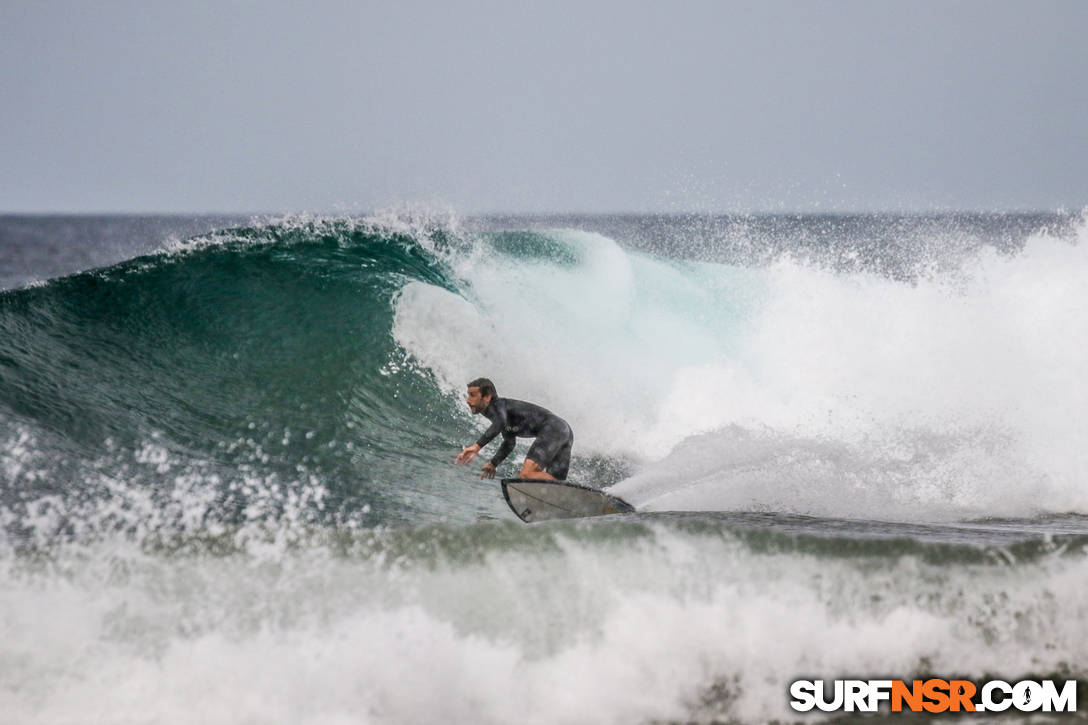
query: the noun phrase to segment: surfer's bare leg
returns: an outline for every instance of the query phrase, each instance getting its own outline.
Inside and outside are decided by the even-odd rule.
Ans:
[[[535,461],[526,457],[520,472],[519,477],[525,479],[554,480],[558,480],[546,471]]]

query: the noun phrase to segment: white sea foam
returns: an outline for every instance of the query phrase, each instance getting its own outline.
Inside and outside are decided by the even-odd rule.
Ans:
[[[408,284],[397,300],[394,336],[453,394],[460,395],[465,381],[486,374],[497,382],[501,394],[537,401],[569,419],[576,433],[576,452],[617,456],[650,466],[618,489],[650,508],[669,506],[705,510],[742,506],[873,517],[948,518],[975,515],[1029,515],[1042,511],[1088,512],[1088,447],[1083,445],[1088,395],[1083,371],[1088,368],[1088,222],[1083,222],[1074,241],[1037,234],[1016,254],[985,248],[959,265],[909,283],[870,273],[836,272],[787,257],[759,270],[666,261],[630,252],[598,234],[553,232],[579,261],[570,267],[482,252],[465,258],[457,272],[467,281],[463,297],[422,283]]]
[[[638,457],[662,455],[685,435],[683,430],[660,431],[660,405],[678,372],[707,360],[727,359],[745,325],[745,313],[759,289],[756,273],[713,265],[663,261],[624,251],[613,241],[594,233],[554,232],[553,237],[570,248],[579,261],[568,268],[538,260],[522,261],[495,255],[479,255],[458,270],[468,283],[467,299],[425,283],[410,283],[398,297],[393,334],[405,349],[430,368],[447,391],[461,395],[465,381],[486,373],[500,386],[500,394],[536,401],[564,415],[574,426],[579,443],[594,450]]]
[[[47,567],[0,557],[0,707],[6,722],[305,723],[607,723],[793,720],[787,704],[788,683],[800,676],[911,675],[925,671],[978,677],[996,672],[1012,678],[1067,668],[1084,677],[1083,643],[1088,635],[1087,559],[1067,556],[1012,568],[998,565],[931,565],[914,558],[816,557],[802,553],[755,553],[727,535],[699,535],[655,525],[641,535],[589,538],[540,530],[521,547],[488,549],[467,561],[427,556],[428,542],[397,547],[385,554],[344,558],[319,547],[283,552],[275,557],[160,557],[117,545],[53,558]]]

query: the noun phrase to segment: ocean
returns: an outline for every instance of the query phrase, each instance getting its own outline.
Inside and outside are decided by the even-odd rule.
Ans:
[[[820,721],[790,708],[790,683],[799,679],[958,677],[974,681],[1067,680],[1088,680],[1088,218],[1078,213],[461,217],[446,209],[407,207],[364,216],[212,217],[0,216],[0,722],[21,723],[747,723]],[[454,457],[486,427],[463,403],[467,381],[491,377],[501,395],[537,402],[567,419],[576,434],[570,479],[625,498],[637,514],[527,525],[517,520],[479,465],[454,466]],[[528,447],[523,442],[499,472],[513,477]]]

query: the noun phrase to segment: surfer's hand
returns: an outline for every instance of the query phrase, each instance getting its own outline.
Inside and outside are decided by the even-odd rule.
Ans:
[[[496,467],[493,463],[489,462],[482,467],[481,479],[491,479],[495,477],[496,471]]]
[[[480,448],[476,443],[466,447],[465,447],[456,459],[456,463],[461,464],[468,464],[476,455]]]

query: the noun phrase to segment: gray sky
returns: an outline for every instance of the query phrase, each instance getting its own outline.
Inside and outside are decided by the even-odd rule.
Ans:
[[[4,1],[0,7],[0,211],[360,211],[402,203],[446,203],[460,213],[568,211],[754,211],[988,209],[1079,209],[1088,203],[1088,2],[542,2],[100,2]]]

